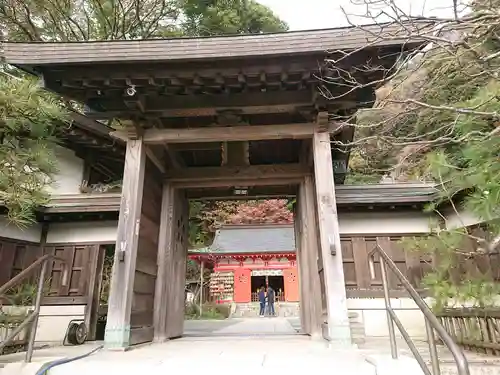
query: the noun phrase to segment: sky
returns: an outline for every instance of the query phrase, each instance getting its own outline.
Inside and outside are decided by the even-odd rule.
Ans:
[[[287,22],[291,30],[302,30],[340,27],[350,25],[341,9],[343,7],[350,16],[351,22],[355,24],[368,23],[374,23],[373,19],[364,17],[356,17],[356,15],[366,14],[366,2],[374,3],[374,0],[265,0],[256,0],[260,3],[269,7],[283,20]],[[379,3],[388,3],[392,1],[398,7],[405,13],[413,16],[420,15],[440,17],[453,17],[453,0],[378,0]],[[391,8],[379,6],[370,6],[372,13],[379,13],[380,9],[387,11]]]

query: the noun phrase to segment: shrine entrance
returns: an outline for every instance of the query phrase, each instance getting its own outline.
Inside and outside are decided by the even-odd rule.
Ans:
[[[344,76],[350,81],[365,82],[368,73],[372,82],[382,79],[387,70],[366,67],[392,66],[403,50],[412,48],[420,43],[391,37],[372,43],[366,42],[383,31],[375,24],[373,30],[345,29],[207,38],[68,43],[4,43],[4,55],[7,62],[41,77],[45,88],[85,106],[87,125],[107,138],[113,125],[117,148],[126,148],[121,201],[105,338],[106,347],[124,348],[135,344],[179,337],[183,333],[188,219],[188,199],[246,196],[255,197],[297,195],[295,226],[302,327],[307,334],[320,336],[343,345],[351,345],[335,194],[335,183],[342,183],[349,154],[347,149],[330,145],[332,140],[346,142],[353,139],[352,115],[363,105],[370,107],[374,97],[374,87],[337,84]]]
[[[182,336],[184,331],[185,279],[187,253],[188,199],[213,199],[220,200],[244,196],[248,199],[296,196],[294,228],[298,271],[283,272],[282,282],[293,284],[295,277],[299,279],[298,290],[302,330],[307,334],[350,345],[350,336],[339,235],[334,192],[334,175],[330,137],[327,124],[321,125],[318,118],[318,123],[305,125],[311,132],[309,136],[303,136],[298,148],[299,164],[247,165],[166,169],[161,177],[146,154],[147,129],[143,136],[128,140],[120,217],[118,228],[117,250],[112,276],[108,320],[105,339],[108,346],[115,346],[124,340],[130,345],[151,341],[162,341]],[[234,302],[249,302],[246,298],[251,295],[251,270],[241,269],[233,275],[239,291],[234,296]],[[228,128],[206,128],[211,139],[221,139],[236,150],[244,151],[245,132],[237,134],[237,141],[231,140],[234,136]],[[287,144],[287,138],[274,142],[276,148]],[[117,324],[126,319],[128,330],[122,325]],[[176,130],[176,139],[180,138],[181,130]],[[231,157],[233,162],[239,154],[235,152]],[[123,316],[123,309],[131,312]],[[322,113],[319,118],[326,118]]]

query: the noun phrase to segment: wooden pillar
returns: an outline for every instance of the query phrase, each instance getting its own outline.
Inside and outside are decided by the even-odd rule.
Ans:
[[[327,319],[323,332],[325,338],[339,345],[352,345],[348,316],[345,285],[339,229],[335,193],[333,167],[329,132],[322,132],[316,131],[313,136],[313,148],[314,170],[316,194],[317,214],[319,237],[319,246],[321,253],[323,272],[323,280],[326,298]]]
[[[306,261],[307,271],[306,276],[309,282],[307,293],[308,293],[309,302],[310,336],[321,336],[323,319],[322,298],[323,293],[319,273],[319,255],[318,230],[316,213],[315,190],[313,178],[310,176],[306,176],[300,188],[302,201],[303,221],[302,219],[303,244],[302,246],[305,250],[303,257]]]
[[[297,202],[295,205],[294,219],[295,241],[295,246],[297,253],[297,259],[299,278],[300,311],[300,323],[303,333],[307,334],[311,334],[310,303],[311,294],[309,271],[309,266],[307,258],[307,245],[305,242],[306,237],[303,230],[305,217],[305,213],[304,209],[305,205],[304,200],[305,200],[303,188],[303,184],[300,184],[299,191],[297,198]]]
[[[130,343],[130,321],[136,262],[139,239],[139,231],[142,203],[146,158],[145,147],[141,139],[127,141],[124,174],[116,243],[116,247],[112,272],[105,339],[105,346],[109,348],[127,348]]]
[[[189,211],[188,202],[184,190],[178,189],[174,189],[173,196],[173,208],[172,235],[170,239],[170,247],[165,260],[167,267],[165,275],[166,289],[166,323],[165,321],[166,337],[170,339],[182,336],[184,328],[185,288],[186,271],[188,250],[188,219]]]
[[[168,303],[168,298],[167,291],[170,280],[167,278],[170,274],[169,269],[172,266],[169,264],[172,244],[175,237],[174,224],[174,213],[175,191],[173,185],[165,181],[162,191],[161,220],[159,237],[158,254],[157,262],[158,266],[158,273],[156,281],[154,308],[154,341],[158,342],[162,342],[168,339],[167,334],[166,327]]]
[[[199,313],[200,317],[201,318],[203,314],[203,297],[204,271],[204,262],[205,261],[201,260],[200,267],[200,315]]]

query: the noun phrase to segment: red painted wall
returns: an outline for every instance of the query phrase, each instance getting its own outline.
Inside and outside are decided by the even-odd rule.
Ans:
[[[214,267],[214,272],[233,272],[234,276],[234,294],[233,298],[235,303],[247,303],[251,302],[251,271],[264,269],[269,270],[283,269],[285,292],[285,300],[288,302],[299,302],[299,286],[298,273],[295,259],[291,259],[286,262],[272,261],[266,261],[256,258],[256,261],[252,263],[244,262],[225,264],[216,263]],[[251,258],[249,255],[246,259]]]

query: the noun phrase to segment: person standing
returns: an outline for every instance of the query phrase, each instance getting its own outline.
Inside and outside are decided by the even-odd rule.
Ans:
[[[267,291],[267,298],[268,308],[268,312],[270,316],[275,316],[275,311],[274,307],[275,299],[275,292],[273,288],[269,285]]]
[[[265,288],[262,286],[259,291],[258,294],[258,296],[260,304],[260,310],[259,315],[260,317],[264,317],[265,311],[266,299]]]

